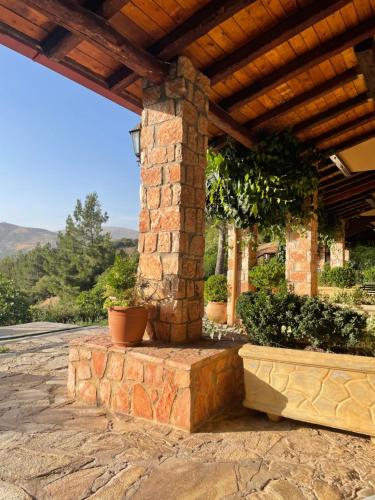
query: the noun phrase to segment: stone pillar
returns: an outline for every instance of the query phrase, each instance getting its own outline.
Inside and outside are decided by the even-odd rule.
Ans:
[[[304,295],[313,296],[317,295],[317,219],[314,214],[302,232],[294,231],[290,228],[287,228],[286,235],[286,279],[292,292],[298,295]]]
[[[343,267],[345,262],[345,224],[343,220],[340,226],[337,230],[335,236],[335,241],[331,244],[330,249],[330,264],[331,268],[338,267]]]
[[[350,253],[349,249],[345,248],[344,257],[345,264],[346,262],[347,264],[350,260]]]
[[[159,85],[145,81],[143,85],[143,104],[141,140],[141,208],[139,228],[139,275],[148,282],[146,292],[157,306],[154,324],[155,336],[164,342],[183,343],[201,338],[204,306],[203,295],[204,284],[203,279],[205,184],[208,115],[208,100],[209,80],[194,68],[189,59],[181,56],[176,63],[171,64],[170,73],[165,82]]]
[[[255,289],[251,284],[249,277],[249,270],[257,264],[256,257],[257,231],[255,227],[251,230],[242,230],[231,227],[228,231],[228,265],[227,278],[229,293],[228,292],[227,315],[227,321],[228,325],[233,325],[236,321],[235,307],[237,299],[241,293],[248,291],[254,291]]]
[[[325,268],[324,267],[326,260],[326,247],[325,245],[321,247],[320,247],[318,251],[318,261],[317,266],[319,271],[321,271]]]

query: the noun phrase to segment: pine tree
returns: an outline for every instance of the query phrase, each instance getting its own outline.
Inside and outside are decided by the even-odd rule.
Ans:
[[[73,214],[67,217],[65,231],[59,233],[57,243],[57,251],[56,274],[63,292],[69,289],[73,291],[88,290],[94,285],[96,277],[112,264],[114,259],[114,250],[110,235],[103,232],[103,224],[109,220],[106,212],[103,213],[96,193],[89,193],[86,198],[84,204],[78,199]]]

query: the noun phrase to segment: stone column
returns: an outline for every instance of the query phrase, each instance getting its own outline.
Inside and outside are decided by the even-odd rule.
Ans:
[[[255,289],[251,284],[249,277],[249,270],[257,264],[256,256],[257,230],[255,227],[251,230],[242,230],[231,227],[228,231],[228,265],[227,278],[229,293],[228,292],[227,315],[227,323],[232,326],[236,321],[235,307],[237,299],[241,293],[248,291],[254,291]]]
[[[343,267],[345,262],[345,223],[346,222],[342,221],[340,226],[337,230],[335,236],[335,241],[331,244],[330,249],[330,264],[331,268],[338,267]]]
[[[316,216],[313,216],[302,232],[294,231],[290,228],[287,228],[286,235],[286,278],[289,286],[292,292],[298,295],[304,295],[313,296],[317,295],[317,221]]]
[[[205,176],[207,141],[209,80],[194,68],[189,59],[181,56],[176,63],[171,64],[169,76],[164,83],[158,85],[145,81],[143,85],[143,104],[141,142],[141,208],[139,228],[139,250],[140,254],[139,273],[147,282],[147,293],[157,306],[154,324],[155,336],[164,342],[183,343],[201,338],[204,306],[203,297],[204,216],[205,202]]]
[[[319,271],[322,271],[326,262],[326,257],[327,247],[324,245],[318,249],[318,262],[317,266]]]

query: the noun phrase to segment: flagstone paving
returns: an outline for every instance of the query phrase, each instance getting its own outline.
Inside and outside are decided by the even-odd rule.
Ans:
[[[67,341],[86,333],[74,331],[8,343],[10,350],[0,354],[0,499],[12,500],[31,499],[77,500],[86,498],[103,500],[128,498],[141,499],[228,499],[247,498],[252,500],[305,499],[333,500],[363,498],[375,494],[375,447],[365,438],[286,420],[276,424],[270,422],[261,414],[238,408],[211,421],[201,432],[191,435],[136,419],[117,416],[96,408],[83,407],[67,400],[65,384],[67,373]]]

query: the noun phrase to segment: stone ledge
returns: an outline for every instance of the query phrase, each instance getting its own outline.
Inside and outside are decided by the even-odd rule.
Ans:
[[[191,345],[174,346],[153,342],[145,342],[137,347],[122,347],[113,345],[108,334],[100,334],[71,341],[69,352],[68,391],[71,397],[91,405],[101,406],[114,411],[143,418],[189,431],[195,430],[209,418],[237,400],[241,400],[243,396],[243,370],[242,361],[237,353],[243,342],[227,340],[216,341],[210,340],[203,340]]]

